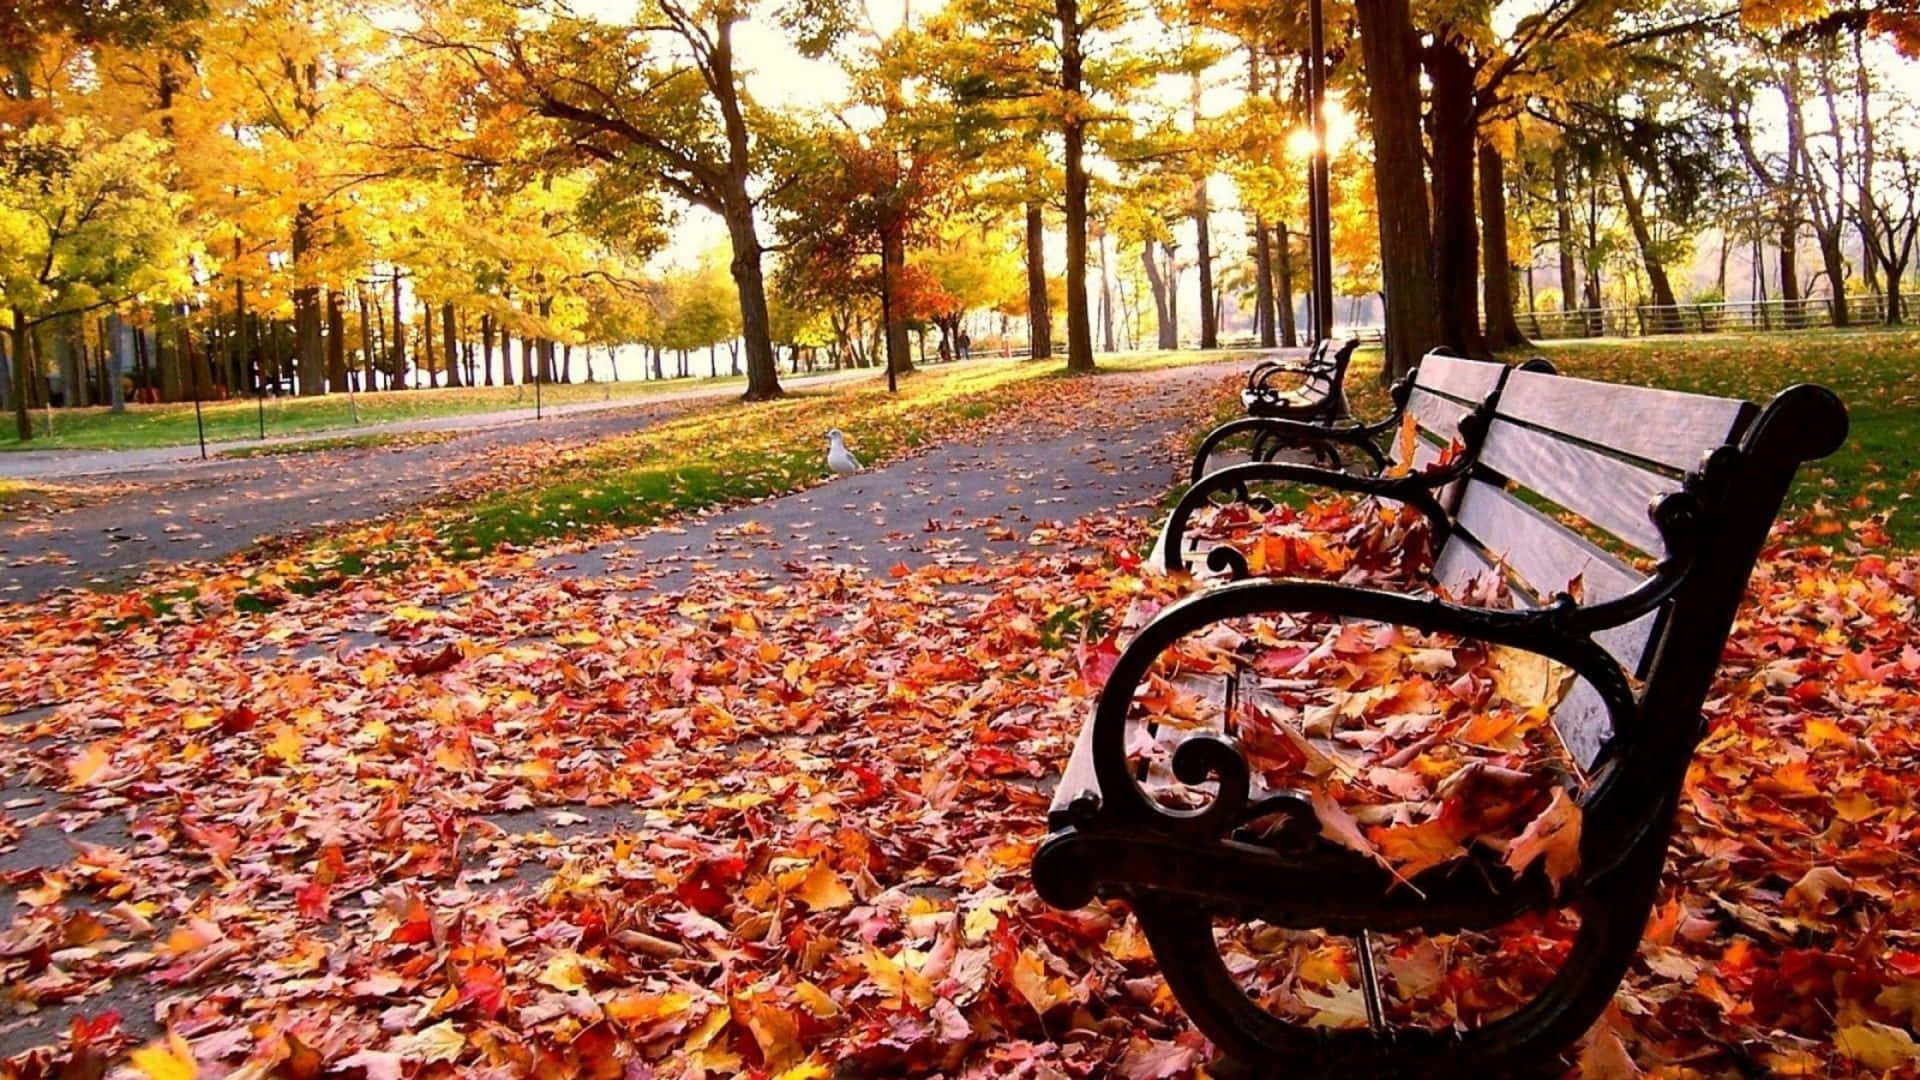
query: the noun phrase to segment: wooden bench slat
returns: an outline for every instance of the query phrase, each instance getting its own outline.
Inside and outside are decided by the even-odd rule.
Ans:
[[[1457,523],[1495,557],[1500,559],[1543,600],[1565,590],[1576,577],[1582,581],[1582,601],[1587,603],[1618,598],[1641,584],[1646,578],[1599,548],[1508,493],[1482,480],[1469,481],[1456,513]]]
[[[1680,487],[1678,481],[1537,430],[1495,418],[1479,459],[1482,463],[1647,553],[1664,553],[1663,541],[1648,512],[1655,498]]]
[[[1745,401],[1635,386],[1599,382],[1516,370],[1504,385],[1497,413],[1682,471],[1696,469],[1707,452],[1728,442],[1749,419],[1755,407]]]
[[[1049,810],[1049,828],[1057,829],[1069,823],[1061,819],[1080,795],[1089,793],[1097,795],[1099,791],[1093,760],[1092,737],[1094,725],[1090,716],[1077,733],[1072,752],[1055,790]]]
[[[1472,404],[1477,404],[1498,388],[1507,369],[1503,364],[1430,354],[1420,359],[1414,385]]]

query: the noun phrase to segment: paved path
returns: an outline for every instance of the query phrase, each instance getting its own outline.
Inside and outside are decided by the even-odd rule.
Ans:
[[[1084,515],[1153,505],[1186,469],[1159,445],[1191,427],[1214,406],[1221,376],[1245,370],[1246,360],[1105,377],[1099,405],[1067,407],[992,440],[941,446],[921,456],[832,482],[808,491],[684,522],[677,531],[657,531],[551,561],[583,576],[642,571],[655,574],[657,587],[670,588],[678,575],[708,567],[755,569],[777,574],[810,564],[847,564],[880,573],[900,562],[912,567],[931,562],[977,561],[998,554],[1071,542],[1063,528]]]
[[[367,435],[454,431],[465,432],[536,423],[530,394],[524,405],[508,410],[459,414],[319,430],[269,438],[209,443],[207,461],[200,460],[198,444],[126,450],[24,450],[0,452],[0,477],[27,480],[61,480],[155,470],[176,470],[217,465],[222,451],[293,444]],[[542,413],[548,419],[669,404],[737,397],[743,384],[731,383],[720,386],[701,386],[646,395],[546,406]],[[876,377],[872,371],[858,369],[795,377],[782,376],[782,387],[792,390]]]

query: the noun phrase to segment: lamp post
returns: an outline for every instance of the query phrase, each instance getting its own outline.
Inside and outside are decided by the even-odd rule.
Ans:
[[[1312,278],[1310,305],[1315,339],[1330,338],[1333,306],[1331,277],[1330,210],[1330,178],[1325,107],[1326,86],[1323,0],[1309,0],[1309,53],[1307,69],[1312,150],[1309,165],[1309,249]]]

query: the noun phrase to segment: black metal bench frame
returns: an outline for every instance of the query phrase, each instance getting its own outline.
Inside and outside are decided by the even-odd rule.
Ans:
[[[1525,611],[1466,606],[1437,598],[1309,581],[1250,579],[1200,591],[1160,611],[1125,648],[1066,766],[1033,867],[1036,889],[1055,906],[1074,909],[1098,897],[1125,901],[1134,909],[1172,990],[1199,1027],[1226,1053],[1258,1071],[1360,1076],[1517,1075],[1542,1069],[1592,1025],[1625,975],[1651,911],[1686,769],[1705,728],[1702,707],[1751,572],[1799,466],[1835,451],[1846,437],[1846,412],[1836,397],[1821,387],[1799,386],[1780,393],[1761,411],[1741,403],[1730,435],[1648,511],[1664,552],[1655,571],[1624,594],[1585,604],[1562,592]],[[1408,889],[1372,860],[1324,840],[1307,794],[1286,791],[1259,799],[1260,814],[1285,813],[1291,826],[1258,842],[1241,831],[1254,797],[1250,767],[1230,735],[1207,732],[1189,735],[1174,749],[1173,772],[1183,784],[1216,783],[1213,800],[1197,810],[1168,806],[1143,787],[1130,765],[1126,740],[1134,696],[1159,654],[1185,636],[1226,619],[1308,612],[1441,632],[1543,654],[1568,667],[1596,691],[1610,732],[1587,768],[1578,871],[1556,889],[1537,865],[1516,877],[1485,851],[1416,876]],[[1473,1031],[1381,1030],[1377,990],[1369,990],[1367,1030],[1313,1030],[1286,1022],[1247,997],[1221,959],[1213,934],[1214,918],[1257,919],[1282,927],[1357,934],[1412,929],[1446,932],[1498,926],[1524,912],[1569,907],[1582,919],[1571,953],[1544,991],[1516,1011]],[[1608,650],[1609,632],[1652,626],[1633,671]],[[1361,951],[1362,969],[1371,980],[1371,945]]]
[[[1318,424],[1259,417],[1242,418],[1217,427],[1200,443],[1191,468],[1189,486],[1167,516],[1157,546],[1161,569],[1172,573],[1190,569],[1184,544],[1188,527],[1197,511],[1220,503],[1219,496],[1271,510],[1271,502],[1251,493],[1255,485],[1277,483],[1307,485],[1406,504],[1421,512],[1431,525],[1430,542],[1437,547],[1445,542],[1453,526],[1444,492],[1472,471],[1505,381],[1506,371],[1477,402],[1455,401],[1470,409],[1459,418],[1456,438],[1458,453],[1445,466],[1390,475],[1391,457],[1379,444],[1380,438],[1399,432],[1416,389],[1433,392],[1420,384],[1421,367],[1414,368],[1390,390],[1394,408],[1386,417],[1371,423],[1344,425]],[[1246,433],[1254,435],[1253,460],[1208,471],[1205,467],[1216,448]],[[1246,556],[1227,545],[1217,545],[1208,552],[1207,567],[1238,579],[1249,575]],[[1364,452],[1370,472],[1356,472],[1338,467],[1346,460],[1339,447],[1351,447]],[[1314,463],[1273,461],[1274,455],[1290,447],[1306,448],[1313,454]],[[1555,368],[1545,359],[1534,358],[1511,370],[1552,374]],[[1422,363],[1460,359],[1436,351]]]
[[[1334,421],[1349,414],[1344,383],[1358,340],[1349,340],[1336,349],[1330,339],[1315,343],[1300,365],[1277,360],[1263,361],[1250,370],[1241,398],[1248,415],[1308,421]],[[1300,379],[1300,385],[1293,389],[1282,389],[1274,383],[1284,375]]]

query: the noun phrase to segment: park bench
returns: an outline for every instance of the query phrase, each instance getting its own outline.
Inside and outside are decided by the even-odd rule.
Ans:
[[[1255,493],[1264,485],[1310,485],[1395,501],[1414,507],[1430,519],[1435,543],[1443,542],[1452,523],[1447,513],[1462,476],[1475,462],[1488,427],[1488,420],[1509,373],[1517,369],[1551,375],[1553,366],[1538,358],[1516,369],[1497,363],[1469,360],[1435,350],[1392,388],[1393,409],[1386,417],[1370,423],[1306,422],[1268,417],[1243,417],[1215,428],[1202,441],[1194,456],[1188,487],[1165,521],[1150,564],[1174,572],[1191,569],[1189,526],[1198,512],[1226,500],[1270,508],[1272,502]],[[1230,547],[1217,546],[1208,555],[1212,569],[1245,576],[1245,559]],[[1242,439],[1250,443],[1246,461],[1213,469],[1214,457]],[[1275,457],[1291,449],[1307,460],[1275,461]],[[1415,436],[1410,442],[1403,435],[1410,421]]]
[[[1453,593],[1504,581],[1514,607],[1458,603],[1439,593],[1363,588],[1322,581],[1251,578],[1202,589],[1160,610],[1121,652],[1065,766],[1032,867],[1036,889],[1048,903],[1071,910],[1099,897],[1129,903],[1176,998],[1223,1052],[1258,1071],[1357,1076],[1516,1075],[1543,1069],[1596,1021],[1631,963],[1653,903],[1684,777],[1706,725],[1701,710],[1750,575],[1799,466],[1837,450],[1846,435],[1846,410],[1827,389],[1797,385],[1765,405],[1515,371],[1499,386],[1476,457],[1444,511],[1451,526],[1434,562],[1433,581]],[[1307,789],[1266,790],[1232,733],[1233,701],[1260,693],[1261,676],[1236,665],[1216,682],[1220,725],[1184,734],[1172,747],[1170,776],[1145,783],[1140,750],[1160,699],[1143,692],[1164,653],[1177,666],[1192,641],[1244,641],[1226,630],[1311,613],[1342,629],[1382,624],[1545,656],[1575,678],[1550,715],[1573,773],[1565,780],[1579,809],[1578,867],[1552,881],[1537,862],[1515,875],[1485,846],[1403,880],[1366,855],[1332,841]],[[1533,997],[1499,1018],[1465,1030],[1389,1023],[1373,956],[1377,934],[1459,935],[1495,929],[1543,912],[1578,915],[1572,946]],[[1366,1003],[1364,1027],[1313,1028],[1275,1014],[1249,995],[1220,952],[1216,919],[1351,939]],[[1255,814],[1284,826],[1248,831]]]
[[[1344,386],[1346,375],[1358,341],[1349,341],[1336,348],[1330,339],[1317,342],[1298,362],[1287,360],[1267,360],[1255,365],[1249,372],[1241,397],[1243,406],[1250,415],[1309,421],[1331,420],[1346,416],[1348,409]]]

